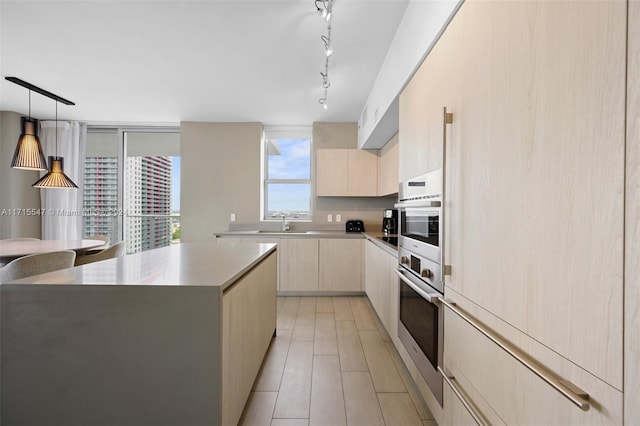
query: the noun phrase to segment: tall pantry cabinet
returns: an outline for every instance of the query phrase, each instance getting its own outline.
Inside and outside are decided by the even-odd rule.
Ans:
[[[632,425],[640,424],[640,404],[637,399],[640,394],[640,1],[634,0],[629,2],[628,34],[627,115],[626,195],[625,256],[625,345],[624,416],[625,424]]]
[[[625,180],[625,146],[627,47],[627,1],[491,1],[465,1],[400,97],[400,180],[443,166],[442,147],[446,137],[446,197],[443,211],[447,219],[445,260],[452,268],[446,282],[445,298],[504,338],[556,378],[566,379],[591,395],[590,411],[580,410],[451,311],[445,308],[445,369],[491,423],[619,424],[623,422],[623,327]],[[443,423],[466,415],[450,411],[462,405],[446,401],[457,397],[446,387]],[[629,220],[636,227],[636,242],[639,211],[630,212],[627,205],[627,242],[629,238]],[[631,1],[629,22],[638,27],[637,1]],[[443,125],[442,107],[453,113],[453,124]],[[638,295],[636,268],[634,290],[629,290],[629,270],[626,289]]]

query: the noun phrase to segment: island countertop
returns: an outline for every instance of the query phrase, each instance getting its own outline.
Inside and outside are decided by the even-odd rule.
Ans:
[[[119,285],[142,286],[205,286],[220,287],[221,292],[277,248],[275,244],[237,244],[220,240],[204,243],[183,243],[62,270],[29,277],[3,284],[3,286],[32,284],[43,285]]]
[[[57,426],[80,425],[206,425],[237,424],[276,328],[277,245],[214,240],[206,243],[184,243],[22,279],[0,285],[2,344],[0,352],[0,413],[3,423]]]

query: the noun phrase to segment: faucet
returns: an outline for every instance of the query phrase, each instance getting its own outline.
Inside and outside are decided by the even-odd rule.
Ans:
[[[287,222],[286,217],[284,214],[282,217],[282,229],[281,229],[284,233],[284,231],[288,231],[290,230],[290,226],[288,220]]]

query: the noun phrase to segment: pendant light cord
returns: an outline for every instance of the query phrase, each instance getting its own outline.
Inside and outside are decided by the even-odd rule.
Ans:
[[[56,104],[55,121],[55,148],[56,158],[58,157],[57,152],[58,154],[58,105],[57,107],[58,102],[56,100],[55,106]]]
[[[31,121],[30,111],[31,107],[31,90],[28,91],[29,95],[28,97],[29,101],[29,105],[28,116],[29,117],[28,121]]]

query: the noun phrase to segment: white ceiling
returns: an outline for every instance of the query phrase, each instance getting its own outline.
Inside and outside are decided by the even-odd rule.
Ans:
[[[181,121],[258,121],[268,124],[307,125],[315,121],[357,121],[407,5],[407,0],[335,0],[332,32],[335,53],[330,60],[329,74],[331,82],[328,97],[329,111],[324,111],[317,101],[322,95],[320,71],[324,68],[324,51],[320,36],[326,33],[326,23],[316,14],[313,0],[261,1],[172,1],[50,1],[0,0],[0,109],[27,114],[29,91],[3,79],[7,76],[14,76],[75,102],[76,106],[59,105],[59,118],[108,123],[177,123]],[[32,116],[41,119],[53,118],[55,111],[55,101],[32,92]]]

